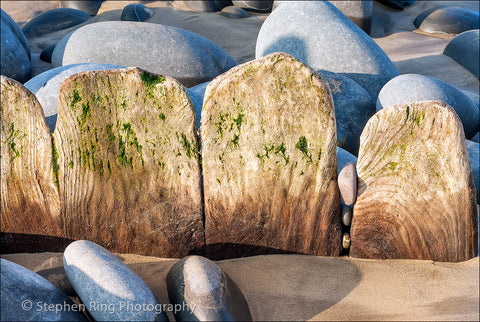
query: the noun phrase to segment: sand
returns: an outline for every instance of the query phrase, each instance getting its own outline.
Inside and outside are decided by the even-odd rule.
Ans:
[[[295,255],[268,255],[217,262],[239,286],[247,297],[254,320],[479,320],[479,257],[460,263],[440,263],[429,261],[403,260],[362,260],[345,257],[335,258]],[[443,49],[455,35],[442,34],[430,35],[416,31],[412,22],[420,12],[434,6],[447,4],[479,11],[478,1],[418,1],[415,5],[402,11],[393,10],[374,1],[374,15],[372,25],[372,36],[395,64],[401,73],[419,73],[442,79],[461,89],[479,93],[479,80],[450,58],[442,55]],[[255,43],[258,32],[267,14],[255,14],[245,19],[230,19],[215,13],[199,13],[188,9],[182,2],[162,1],[140,1],[145,5],[153,9],[155,14],[148,22],[165,24],[190,30],[208,38],[220,45],[239,63],[254,59]],[[129,266],[143,278],[163,303],[168,303],[165,280],[166,274],[176,260],[133,255],[117,255]],[[68,290],[69,286],[63,271],[61,253],[30,253],[2,255],[2,257],[29,268],[50,279],[63,289]],[[1,7],[21,26],[40,13],[58,7],[58,1],[1,1]],[[52,68],[51,64],[38,60],[41,50],[51,44],[57,42],[65,35],[80,26],[70,28],[28,41],[32,51],[33,75]],[[105,1],[96,16],[84,24],[101,21],[118,20],[125,5],[137,1]]]
[[[414,260],[365,260],[346,257],[335,258],[295,255],[268,255],[221,261],[216,263],[232,278],[246,296],[254,320],[452,320],[466,320],[471,321],[479,319],[479,257],[460,263],[444,263]],[[165,278],[167,273],[176,260],[134,255],[116,255],[145,281],[162,303],[168,303]],[[61,253],[39,253],[37,254],[9,254],[2,257],[35,271],[49,279],[58,280],[58,274],[64,274]]]

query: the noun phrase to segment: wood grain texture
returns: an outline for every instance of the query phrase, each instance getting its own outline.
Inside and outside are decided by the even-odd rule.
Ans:
[[[26,233],[43,235],[62,236],[59,195],[54,174],[54,166],[52,160],[52,140],[50,131],[46,124],[42,108],[34,95],[20,83],[11,79],[1,76],[1,83],[1,177],[1,232]]]
[[[243,256],[278,250],[318,255],[339,255],[341,248],[341,230],[336,167],[336,133],[334,109],[330,92],[314,71],[288,54],[277,53],[237,66],[212,81],[206,89],[201,121],[202,151],[204,182],[206,244],[208,255],[218,258],[214,253],[225,252],[226,245],[237,246],[242,250],[233,256]]]
[[[451,107],[440,102],[428,101],[414,104],[393,106],[380,111],[369,120],[361,136],[361,144],[357,166],[359,184],[351,230],[351,246],[350,253],[351,257],[372,258],[424,259],[448,262],[464,261],[477,255],[477,220],[475,200],[475,189],[462,125],[457,115]]]
[[[166,257],[183,257],[193,249],[202,246],[204,241],[198,147],[193,106],[183,86],[171,78],[149,74],[137,68],[80,73],[72,76],[63,83],[60,90],[58,118],[54,136],[58,157],[62,212],[65,219],[65,230],[67,238],[91,240],[115,252],[143,254]]]

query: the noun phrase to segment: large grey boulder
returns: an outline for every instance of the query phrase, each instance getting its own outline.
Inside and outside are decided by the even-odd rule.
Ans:
[[[277,7],[269,16],[261,27],[256,44],[256,58],[275,52],[285,52],[297,58],[316,70],[328,70],[351,78],[364,88],[375,101],[382,86],[393,77],[399,75],[398,71],[385,53],[369,36],[350,20],[338,9],[328,1],[286,1]]]
[[[474,136],[479,130],[479,110],[468,96],[453,86],[443,81],[428,76],[415,74],[404,74],[393,79],[386,84],[382,89],[378,97],[376,105],[377,111],[389,106],[403,104],[426,101],[440,101],[445,103],[452,107],[461,119],[464,129],[466,138],[468,139]]]
[[[9,77],[23,83],[29,79],[31,74],[31,64],[30,57],[31,53],[24,35],[15,22],[1,9],[1,35],[0,39],[1,67],[0,74]]]
[[[63,65],[79,63],[100,63],[139,67],[149,72],[172,77],[188,87],[210,80],[234,66],[235,62],[223,49],[208,39],[189,31],[169,26],[144,22],[120,21],[110,21],[86,25],[65,36],[57,45],[52,55],[52,64],[56,67]]]
[[[443,33],[458,34],[470,30],[479,28],[480,19],[478,13],[474,11],[458,7],[444,7],[436,10],[430,13],[421,23],[418,28],[424,32],[433,33]]]
[[[443,54],[448,56],[464,67],[478,78],[480,79],[480,72],[479,63],[480,57],[479,52],[480,48],[480,43],[479,39],[480,35],[480,30],[477,29],[464,32],[452,39],[445,48]]]
[[[469,156],[474,182],[476,189],[476,199],[478,205],[480,202],[480,160],[479,143],[468,140],[466,140],[466,144]]]
[[[21,29],[27,38],[39,37],[49,33],[68,28],[85,22],[92,17],[83,11],[69,8],[55,8],[42,13],[31,20]]]
[[[101,246],[89,241],[81,240],[72,243],[65,249],[63,260],[64,268],[69,280],[83,303],[88,303],[87,308],[92,316],[96,321],[168,321],[165,312],[157,309],[162,307],[156,297],[144,281],[120,260]],[[109,308],[102,310],[101,306]],[[162,312],[157,314],[158,310]]]
[[[337,131],[337,146],[341,147],[354,155],[358,155],[358,151],[360,142],[360,136],[363,129],[369,118],[376,112],[375,107],[375,103],[365,89],[349,78],[341,75],[326,71],[318,71],[318,73],[329,88],[333,98],[334,103]]]
[[[70,76],[77,73],[87,71],[114,69],[124,68],[123,66],[104,64],[94,64],[85,63],[81,64],[67,65],[51,69],[34,77],[24,84],[25,87],[35,94],[42,107],[46,120],[48,126],[53,133],[56,123],[58,111],[58,99],[61,83]]]
[[[87,321],[86,317],[80,312],[81,307],[73,303],[68,296],[43,277],[17,264],[4,259],[0,259],[1,285],[1,306],[0,321]]]

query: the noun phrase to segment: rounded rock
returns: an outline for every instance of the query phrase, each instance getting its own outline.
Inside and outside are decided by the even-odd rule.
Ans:
[[[281,4],[270,14],[263,24],[258,35],[256,46],[256,58],[275,52],[284,52],[293,56],[316,70],[327,70],[351,78],[366,90],[375,101],[383,85],[394,77],[398,76],[399,72],[382,49],[364,32],[331,3],[327,1],[290,1]]]
[[[402,10],[409,6],[413,5],[415,2],[415,0],[378,0],[378,2],[393,9]]]
[[[479,95],[469,91],[463,90],[461,91],[468,96],[476,106],[480,109],[480,99]]]
[[[56,67],[69,64],[92,62],[128,66],[135,66],[143,69],[148,72],[172,77],[188,87],[210,80],[234,66],[235,62],[223,49],[208,39],[189,31],[169,26],[145,22],[119,21],[110,21],[86,25],[65,36],[57,45],[52,55],[52,64]]]
[[[374,115],[376,111],[375,107],[375,103],[365,89],[348,77],[322,70],[317,72],[330,89],[334,103],[336,123],[337,125],[337,146],[341,147],[354,155],[358,155],[359,143],[359,139],[362,131],[369,118]]]
[[[86,317],[80,312],[73,310],[67,310],[75,304],[68,297],[68,296],[43,277],[32,271],[22,266],[4,259],[0,259],[1,285],[1,321],[87,321]],[[46,310],[37,308],[40,303],[40,308],[44,305],[65,308],[58,311],[45,309]]]
[[[50,63],[51,63],[52,55],[56,45],[56,43],[54,44],[52,44],[43,49],[40,55],[40,59],[43,61]]]
[[[389,81],[382,89],[378,97],[377,104],[377,111],[389,106],[403,104],[410,104],[415,102],[430,101],[440,101],[445,103],[452,107],[461,119],[464,129],[466,138],[468,139],[474,136],[479,130],[479,110],[468,96],[453,86],[443,81],[428,76],[415,74],[404,74]]]
[[[153,293],[144,281],[128,267],[112,254],[102,247],[90,241],[80,240],[72,243],[65,249],[63,261],[66,274],[76,292],[84,304],[88,302],[87,308],[94,319],[98,321],[106,320],[113,321],[169,321],[164,311],[156,315],[156,310],[131,310],[125,309],[125,305],[130,305],[135,308],[161,305]],[[94,309],[103,306],[108,306],[108,310]]]
[[[135,21],[142,22],[147,20],[154,14],[153,10],[152,10],[147,7],[143,5],[138,3],[133,3],[135,4],[130,4],[124,7],[122,11],[121,18],[120,20],[125,21]]]
[[[221,10],[220,15],[224,16],[228,18],[238,19],[241,18],[245,18],[250,16],[250,14],[244,10],[238,7],[232,6],[227,6]]]
[[[479,132],[470,140],[477,143],[480,143],[480,132]]]
[[[450,57],[458,63],[464,67],[470,72],[480,79],[480,72],[479,63],[480,57],[479,53],[480,49],[480,30],[478,29],[476,30],[472,30],[461,33],[450,41],[445,48],[443,54]]]
[[[23,34],[16,23],[1,9],[1,35],[0,39],[1,43],[0,47],[1,59],[1,74],[23,83],[29,79],[31,75],[31,71],[30,50]]]
[[[41,37],[42,36],[57,31],[69,28],[73,26],[81,24],[91,19],[91,16],[84,12],[83,11],[69,8],[56,8],[44,12],[34,18],[24,25],[22,29],[23,32],[27,38]]]
[[[80,10],[92,16],[95,16],[100,8],[104,0],[60,0],[59,3],[61,8],[70,8]]]
[[[332,3],[353,22],[369,35],[371,29],[371,25],[373,9],[373,0],[365,1],[359,1],[355,0],[353,1],[332,1]]]
[[[433,12],[439,9],[445,8],[449,6],[445,5],[442,5],[440,6],[436,6],[423,11],[416,17],[413,23],[414,24],[417,29],[425,19],[426,18]]]
[[[423,20],[418,29],[428,33],[441,33],[458,34],[470,30],[479,28],[479,23],[480,21],[478,13],[467,9],[456,7],[444,7],[436,10],[432,12]]]
[[[167,275],[166,279],[169,298],[171,304],[188,304],[189,310],[178,311],[175,315],[176,321],[251,321],[252,317],[246,299],[238,287],[225,272],[220,269],[215,263],[201,256],[189,256],[177,262],[171,269]]]
[[[347,233],[346,232],[343,236],[343,238],[342,245],[344,249],[348,249],[350,248],[351,242],[350,235]]]
[[[349,206],[343,205],[342,208],[341,216],[343,225],[348,227],[349,225],[350,227],[351,223],[353,215],[353,211],[351,207]]]
[[[187,89],[187,91],[194,107],[196,118],[196,125],[197,129],[200,127],[201,113],[203,106],[203,101],[206,89],[206,88],[210,82],[206,82],[197,85],[193,87]]]
[[[229,5],[231,5],[231,2],[226,0],[198,0],[194,1],[183,1],[184,4],[189,8],[199,12],[216,12]]]
[[[40,74],[34,77],[23,85],[32,92],[36,96],[42,107],[47,124],[51,131],[54,131],[56,123],[58,111],[58,98],[61,85],[65,79],[74,74],[86,71],[114,69],[124,68],[123,66],[104,64],[85,64],[76,64],[63,66],[51,69]]]
[[[272,9],[273,4],[274,0],[233,0],[232,3],[237,7],[247,10],[255,12],[266,13],[271,11]]]
[[[12,31],[20,42],[23,48],[24,48],[28,55],[29,59],[31,59],[31,51],[27,40],[24,34],[20,28],[10,16],[2,9],[0,9],[1,13],[1,19]]]
[[[356,166],[357,162],[357,157],[349,152],[337,146],[336,148],[337,166],[337,178],[342,168],[343,169],[348,163],[354,163]]]
[[[353,163],[347,163],[340,172],[338,178],[338,184],[340,192],[340,199],[345,205],[349,206],[354,204],[356,199],[357,189],[357,180],[356,165]]]

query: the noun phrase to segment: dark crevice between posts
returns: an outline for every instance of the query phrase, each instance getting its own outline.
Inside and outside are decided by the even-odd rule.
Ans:
[[[205,202],[204,191],[204,180],[203,176],[202,157],[201,150],[200,135],[199,137],[198,135],[197,140],[199,146],[197,154],[198,156],[198,160],[200,175],[200,183],[201,205],[201,213],[202,217],[203,233],[203,245],[200,250],[196,250],[201,253],[201,255],[205,257],[206,255],[206,236],[205,232],[206,226]]]

